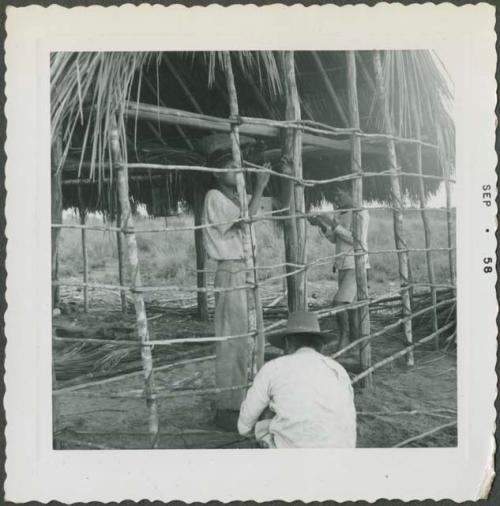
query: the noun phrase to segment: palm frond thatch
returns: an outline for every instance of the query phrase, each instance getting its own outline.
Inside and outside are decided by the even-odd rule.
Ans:
[[[108,151],[110,128],[116,121],[122,145],[126,145],[126,133],[123,113],[130,98],[134,79],[139,72],[139,87],[142,70],[151,57],[153,53],[139,52],[116,52],[112,53],[100,52],[96,53],[87,52],[83,53],[53,53],[51,64],[51,124],[53,141],[60,136],[64,145],[59,171],[67,156],[77,128],[81,131],[80,141],[81,161],[89,150],[90,177],[94,177],[97,166],[100,180],[105,176],[106,160],[109,161]],[[112,178],[112,171],[108,164],[109,169],[108,176]],[[124,151],[123,155],[126,161],[127,155]]]
[[[141,162],[204,164],[207,160],[202,141],[210,132],[143,119],[138,115],[124,116],[125,109],[138,102],[224,117],[229,115],[224,78],[224,59],[221,51],[181,53],[54,53],[51,62],[52,139],[62,138],[63,154],[58,166],[68,178],[83,177],[97,181],[88,192],[97,194],[88,200],[97,208],[104,211],[114,200],[112,183],[113,175],[108,149],[108,138],[111,125],[117,120],[124,159]],[[422,139],[440,146],[439,156],[424,150],[424,173],[440,175],[444,164],[454,169],[454,127],[449,112],[451,94],[446,77],[436,58],[428,51],[384,51],[383,70],[396,135],[416,137],[419,129]],[[266,51],[231,52],[241,115],[282,119],[284,110],[283,75],[280,52]],[[334,126],[341,126],[338,105],[334,105],[318,73],[317,62],[307,50],[295,53],[299,93],[304,117]],[[357,52],[361,126],[363,130],[372,133],[385,131],[373,77],[372,52]],[[201,183],[208,188],[209,181],[192,173],[173,173],[138,184],[130,183],[135,203],[145,202],[150,209],[153,191],[146,184],[168,188],[168,200],[191,202],[191,185]],[[318,152],[304,158],[305,175],[311,179],[345,174],[349,169],[349,158],[345,154]],[[335,91],[341,108],[347,109],[345,53],[341,51],[318,52],[322,67]],[[364,186],[364,199],[382,201],[388,199],[388,186],[381,178],[368,178]],[[398,146],[400,164],[405,172],[415,172],[415,149],[411,146]],[[313,204],[324,198],[330,200],[331,184],[308,191],[307,200]],[[366,170],[379,171],[386,169],[384,158],[368,155],[362,158]],[[402,180],[404,192],[411,198],[418,196],[417,179],[409,177]],[[279,151],[281,141],[277,139],[261,139],[262,149]],[[439,188],[438,180],[425,180],[425,190],[429,195]],[[66,187],[65,205],[70,205],[76,193]],[[273,194],[276,185],[270,187]]]
[[[430,51],[416,50],[414,51],[386,51],[383,68],[385,84],[390,101],[390,109],[394,124],[396,134],[402,137],[418,138],[418,131],[423,132],[423,140],[437,143],[440,149],[450,160],[454,158],[454,127],[449,111],[452,99],[451,93],[444,75],[438,68]],[[379,119],[383,115],[377,115]]]

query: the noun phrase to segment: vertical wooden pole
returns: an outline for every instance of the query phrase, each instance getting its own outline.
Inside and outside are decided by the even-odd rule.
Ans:
[[[454,219],[452,215],[451,190],[451,184],[449,180],[451,173],[449,163],[442,152],[439,161],[442,166],[442,174],[445,179],[444,181],[445,185],[447,217],[447,235],[449,252],[448,253],[449,260],[450,282],[453,287],[453,292],[456,297],[456,259],[455,244],[453,236],[454,234]],[[441,137],[440,131],[438,129],[438,136]]]
[[[445,161],[445,169],[444,173],[445,181],[446,201],[447,217],[447,230],[449,254],[450,281],[454,288],[454,295],[456,295],[456,271],[455,248],[455,244],[453,236],[454,230],[454,219],[452,215],[451,192],[451,185],[449,180],[450,174],[449,167]]]
[[[428,216],[426,212],[426,200],[424,180],[421,176],[419,179],[419,200],[421,217],[424,231],[424,238],[426,251],[426,255],[428,278],[430,285],[431,302],[433,306],[437,305],[437,296],[435,284],[435,276],[433,259],[431,230]],[[411,110],[417,139],[421,140],[421,130],[420,119],[416,105],[415,98],[411,102]],[[422,149],[421,145],[417,145],[417,170],[419,175],[423,176],[422,159]],[[437,310],[435,306],[432,312],[432,323],[433,333],[437,332],[439,327],[438,322]],[[435,342],[437,347],[439,343],[439,336],[437,336]]]
[[[117,244],[118,266],[119,282],[120,286],[124,286],[125,280],[125,274],[124,270],[125,262],[125,253],[123,244],[124,242],[124,237],[123,232],[117,230],[116,235]],[[125,290],[121,290],[120,293],[121,305],[122,313],[125,314],[127,313],[127,298]],[[119,204],[116,211],[116,224],[117,228],[122,228],[121,210]]]
[[[248,302],[249,331],[257,331],[253,355],[252,366],[250,373],[251,379],[262,366],[264,361],[264,334],[262,310],[258,288],[255,254],[255,236],[253,223],[246,223],[244,227],[244,248],[246,267],[246,283],[255,286],[249,291]],[[230,53],[225,51],[224,58],[225,73],[229,99],[230,116],[236,119],[239,115],[239,109]],[[244,175],[240,170],[237,174],[237,189],[241,207],[241,213],[244,220],[249,218],[248,206]],[[237,124],[231,123],[231,141],[233,160],[239,169],[242,165],[242,159],[240,147],[239,128]]]
[[[83,281],[85,284],[83,288],[84,304],[84,312],[88,312],[89,308],[88,291],[88,286],[86,286],[88,282],[88,255],[86,235],[87,231],[85,228],[81,228],[81,243],[82,247],[83,267]],[[79,215],[80,219],[80,224],[84,227],[86,222],[86,216],[87,212],[84,201],[82,193],[82,187],[80,184],[78,187]]]
[[[205,261],[206,255],[203,240],[203,229],[195,229],[194,234],[196,255],[197,285],[198,288],[207,288],[207,277],[205,271]],[[204,197],[202,189],[197,184],[194,189],[194,223],[196,227],[202,224],[203,198]],[[197,291],[198,315],[201,321],[209,322],[208,302],[207,291]]]
[[[58,170],[62,152],[62,138],[58,135],[52,147],[51,160],[51,222],[54,224],[62,224],[62,175],[60,170]],[[61,428],[60,411],[59,401],[56,395],[52,395],[52,419],[53,441],[53,449],[61,449],[60,440],[58,436]],[[51,228],[51,263],[52,281],[58,281],[58,245],[60,228]],[[54,309],[59,302],[59,290],[57,286],[52,286],[52,309]],[[57,384],[54,361],[54,355],[52,352],[52,391],[56,390]]]
[[[53,145],[52,151],[51,172],[51,220],[53,224],[61,224],[63,207],[62,196],[62,169],[58,170],[62,154],[62,139],[58,136]],[[58,281],[59,242],[60,228],[51,228],[51,239],[52,281]],[[52,286],[52,308],[55,308],[59,302],[59,286]]]
[[[362,241],[362,220],[361,211],[355,211],[353,215],[353,232],[355,259],[355,267],[358,302],[369,299],[366,266],[366,256],[358,253],[364,252]],[[360,130],[359,107],[357,89],[357,80],[356,57],[354,51],[347,51],[347,86],[350,126]],[[354,180],[352,185],[353,207],[358,208],[363,208],[363,189],[361,138],[353,134],[351,153],[351,171],[360,176]],[[370,335],[370,321],[369,306],[364,306],[357,311],[361,338]],[[360,346],[360,360],[363,370],[367,370],[371,365],[371,344],[369,340]],[[364,379],[364,386],[371,387],[374,383],[370,372]]]
[[[304,267],[306,258],[306,222],[304,217],[285,219],[284,237],[286,261]],[[294,55],[293,51],[285,51],[283,55],[283,61],[285,77],[285,92],[286,104],[285,119],[293,121],[301,120],[300,103],[296,81]],[[307,310],[307,277],[305,271],[287,277],[289,311]],[[287,129],[285,137],[283,153],[293,164],[293,175],[298,178],[302,178],[303,173],[302,162],[302,133],[296,129]],[[292,182],[284,182],[280,184],[293,184],[293,190],[290,202],[289,214],[292,216],[305,213],[304,189],[302,185]],[[293,271],[298,268],[294,266],[286,270]]]
[[[391,185],[391,203],[393,210],[393,219],[395,243],[398,254],[398,261],[402,303],[402,312],[405,319],[404,328],[405,339],[409,345],[413,342],[412,331],[412,323],[409,318],[411,314],[411,306],[409,290],[409,272],[408,249],[403,237],[403,203],[399,177],[400,170],[398,166],[394,140],[388,140],[386,145],[389,164],[391,175],[390,179]],[[387,135],[393,135],[393,125],[390,112],[388,98],[383,75],[381,57],[379,51],[374,51],[373,57],[376,81],[382,108],[383,118]],[[413,352],[407,353],[407,365],[414,365],[414,357]]]
[[[129,264],[131,272],[131,277],[138,335],[141,345],[141,358],[145,384],[144,392],[149,412],[149,429],[151,448],[157,448],[159,441],[159,423],[158,410],[155,392],[152,347],[148,345],[149,335],[145,305],[142,293],[138,290],[142,285],[136,237],[133,228],[133,221],[129,199],[128,176],[128,166],[123,162],[118,129],[115,122],[112,126],[110,137],[111,151],[113,158],[113,166],[117,176],[117,187],[123,225],[126,232],[126,238]]]

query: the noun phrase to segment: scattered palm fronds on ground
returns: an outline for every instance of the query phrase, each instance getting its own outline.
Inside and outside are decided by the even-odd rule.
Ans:
[[[54,356],[56,375],[59,387],[106,378],[141,369],[140,353],[136,338],[132,316],[124,317],[120,312],[108,313],[104,322],[97,312],[83,317],[86,321],[79,325],[69,324],[63,320],[54,324],[54,336],[68,340],[54,340]],[[207,336],[206,325],[196,320],[197,316],[197,308],[193,305],[187,307],[172,303],[164,304],[158,301],[148,304],[150,319],[149,323],[151,336],[165,338]],[[184,345],[159,346],[154,349],[154,364],[159,366],[189,357],[208,355],[214,351],[210,344]],[[374,304],[371,311],[372,330],[378,330],[401,317],[400,301],[390,299],[386,302],[381,301]],[[269,308],[268,303],[278,300],[281,294],[277,292],[263,297],[264,316],[267,323],[287,318],[288,308],[281,302]],[[413,325],[414,340],[432,333],[432,324],[429,315],[415,318]],[[443,325],[454,317],[454,304],[438,309],[439,324]],[[421,293],[414,296],[413,310],[417,311],[430,305],[429,294]],[[396,329],[386,333],[388,337],[393,337],[398,346],[403,346],[403,334]],[[325,308],[322,302],[313,302],[310,306],[311,311]],[[438,301],[448,299],[451,295],[441,291]],[[168,335],[164,334],[166,323],[168,327]],[[115,344],[109,341],[114,339],[120,341]],[[336,325],[329,322],[328,328]]]

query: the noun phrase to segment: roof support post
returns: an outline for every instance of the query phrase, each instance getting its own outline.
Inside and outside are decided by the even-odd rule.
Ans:
[[[82,226],[81,233],[82,259],[83,259],[83,279],[84,285],[83,289],[84,305],[84,312],[87,313],[89,309],[88,288],[87,284],[88,282],[88,258],[87,239],[86,235],[87,231],[85,227],[87,213],[82,192],[83,188],[79,184],[78,189],[78,206],[80,222]]]
[[[136,315],[136,321],[138,336],[141,346],[141,359],[145,384],[144,393],[149,413],[149,427],[150,443],[152,448],[157,448],[159,443],[159,420],[157,403],[155,393],[154,375],[152,353],[152,347],[148,345],[149,337],[148,325],[144,300],[142,293],[134,290],[142,285],[136,237],[133,228],[133,221],[129,197],[128,172],[127,166],[123,159],[118,128],[115,120],[110,133],[110,144],[113,163],[113,167],[117,175],[117,187],[123,227],[125,231],[134,302]]]
[[[412,333],[411,308],[411,304],[409,288],[409,259],[408,248],[403,236],[403,206],[402,195],[399,176],[400,169],[398,165],[394,140],[387,140],[386,148],[390,171],[391,193],[391,203],[393,210],[393,223],[396,249],[398,250],[398,262],[401,291],[403,319],[405,318],[403,326],[404,330],[405,339],[408,345],[411,345],[413,340]],[[389,107],[389,103],[384,81],[380,51],[374,51],[373,58],[376,82],[381,104],[386,133],[392,136],[394,129]],[[413,350],[407,354],[407,364],[411,366],[414,365],[414,361]]]
[[[118,266],[119,282],[120,286],[124,286],[125,282],[125,273],[124,269],[125,263],[124,238],[123,232],[119,231],[116,232],[117,248]],[[127,299],[125,290],[121,290],[120,293],[121,309],[123,314],[127,314]],[[118,204],[116,212],[116,224],[117,228],[121,228],[122,224],[121,215],[121,210]]]
[[[453,231],[455,228],[451,211],[452,207],[451,200],[451,185],[449,180],[450,174],[449,168],[446,164],[444,175],[445,179],[446,202],[447,214],[447,230],[449,254],[450,281],[453,286],[453,293],[456,297],[456,274],[455,243],[453,237]]]
[[[59,135],[53,143],[52,152],[51,175],[51,220],[53,224],[62,224],[62,212],[63,208],[62,197],[62,167],[59,167],[62,154],[62,140]],[[52,226],[51,237],[52,281],[58,281],[58,272],[59,258],[58,251],[60,228]],[[52,308],[54,309],[59,302],[59,286],[52,286]]]
[[[60,163],[62,152],[62,140],[58,135],[53,144],[51,158],[51,222],[54,224],[62,224],[62,171],[58,170]],[[52,399],[53,449],[58,449],[62,448],[60,436],[61,429],[60,404],[57,396],[53,395]],[[52,281],[58,281],[58,247],[60,227],[51,227],[51,261]],[[52,311],[59,302],[59,286],[52,286]],[[52,391],[57,390],[57,381],[54,362],[52,360]]]
[[[253,224],[247,221],[244,225],[244,245],[246,273],[246,283],[253,286],[247,293],[248,308],[249,332],[255,332],[252,360],[249,369],[249,379],[253,379],[257,371],[262,367],[264,360],[264,349],[265,341],[262,310],[258,286],[258,278],[256,269],[255,248],[256,244]],[[250,218],[249,214],[244,175],[242,171],[242,157],[240,148],[239,125],[233,121],[230,133],[233,160],[237,169],[241,169],[237,174],[237,188],[240,204],[242,218],[246,220]],[[230,116],[236,119],[239,115],[239,109],[236,89],[230,54],[229,52],[224,52],[224,67],[229,100]]]
[[[307,296],[306,292],[307,278],[305,269],[306,247],[306,222],[304,217],[297,218],[293,217],[285,221],[284,233],[286,262],[295,265],[287,268],[287,272],[298,270],[297,265],[305,267],[299,272],[287,277],[288,299],[288,311],[307,310]],[[286,102],[285,119],[291,121],[301,120],[300,102],[296,83],[294,55],[293,51],[285,51],[283,55],[283,60],[285,79],[285,96]],[[302,180],[303,175],[302,162],[302,132],[297,129],[286,129],[283,148],[283,155],[292,161],[293,176]],[[296,182],[289,182],[281,180],[280,184],[285,185],[289,184],[293,185],[289,206],[289,215],[294,216],[305,213],[304,187]]]
[[[447,211],[447,233],[449,253],[450,284],[453,286],[453,295],[456,296],[456,256],[455,243],[453,235],[455,229],[454,220],[451,212],[452,208],[451,197],[451,184],[449,179],[451,172],[449,162],[444,155],[441,159],[443,174],[442,174],[445,179],[446,207]],[[441,133],[438,129],[438,136],[441,137]]]
[[[366,259],[367,255],[363,254],[362,233],[362,220],[361,211],[354,211],[353,216],[353,232],[355,259],[355,269],[358,301],[363,301],[369,299],[366,266]],[[347,51],[346,55],[347,61],[347,85],[350,126],[360,130],[359,102],[358,104],[356,57],[354,51]],[[352,138],[351,163],[351,171],[360,176],[352,181],[352,189],[353,207],[358,208],[363,208],[363,188],[361,138],[353,134]],[[370,336],[370,319],[369,306],[365,305],[357,310],[358,326],[361,337]],[[368,370],[371,366],[371,344],[369,340],[360,345],[360,361],[363,370]],[[364,386],[369,387],[373,385],[372,373],[368,373],[362,380]]]
[[[432,314],[432,327],[435,334],[438,330],[439,326],[436,306],[437,302],[437,294],[433,258],[431,229],[428,216],[426,212],[426,204],[427,200],[425,194],[424,179],[419,177],[419,202],[421,210],[421,216],[424,232],[428,278],[430,285],[431,302],[433,307]],[[413,118],[413,122],[417,139],[421,140],[421,130],[420,119],[416,105],[415,98],[411,102],[411,110]],[[417,165],[417,173],[423,175],[422,162],[422,149],[421,145],[416,145]],[[439,335],[436,335],[436,348],[439,348]]]

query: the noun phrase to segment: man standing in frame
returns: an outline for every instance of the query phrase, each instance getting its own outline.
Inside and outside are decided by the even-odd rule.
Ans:
[[[216,337],[233,336],[244,336],[216,342],[216,387],[227,389],[217,394],[216,401],[216,424],[223,428],[235,430],[240,406],[245,394],[251,357],[252,337],[244,335],[249,333],[248,318],[248,307],[246,281],[246,268],[244,248],[244,223],[240,220],[241,212],[237,189],[236,170],[231,170],[237,168],[230,152],[224,152],[211,157],[210,166],[230,170],[216,174],[216,187],[208,191],[205,197],[202,222],[210,227],[204,228],[204,246],[208,257],[217,262],[217,266],[214,283],[215,291],[215,312],[214,319],[215,333]],[[249,214],[252,218],[259,210],[261,198],[269,180],[270,173],[261,172],[257,174],[254,190],[249,203]]]

